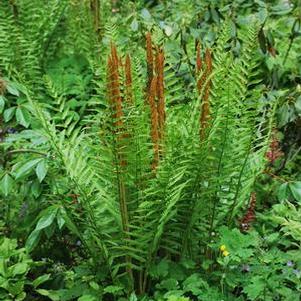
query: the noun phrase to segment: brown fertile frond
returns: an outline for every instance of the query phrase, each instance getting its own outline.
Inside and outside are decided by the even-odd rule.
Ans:
[[[148,81],[147,86],[147,91],[149,91],[151,84],[153,76],[154,68],[154,61],[152,47],[152,43],[151,34],[152,33],[148,32],[146,34],[146,50],[147,68]]]
[[[108,74],[107,79],[108,77],[108,94],[110,101],[111,107],[113,112],[112,116],[114,121],[113,124],[115,127],[120,128],[122,125],[122,118],[123,114],[122,109],[122,99],[120,89],[119,73],[118,66],[118,56],[116,47],[112,42],[111,47],[111,53],[108,60],[108,71],[107,69]]]
[[[205,130],[207,126],[208,121],[210,117],[210,105],[209,100],[211,84],[211,80],[212,79],[208,80],[212,72],[212,59],[210,50],[207,47],[205,54],[205,58],[206,70],[204,75],[204,79],[208,82],[206,82],[204,97],[202,104],[202,109],[200,121],[200,136],[201,140],[203,140],[205,135]],[[205,80],[202,82],[204,83],[206,81]]]
[[[125,61],[125,85],[126,99],[129,104],[132,104],[133,102],[132,84],[132,80],[131,65],[131,59],[129,55],[127,55]]]
[[[148,98],[151,112],[151,137],[153,145],[154,156],[152,165],[152,169],[155,170],[158,165],[159,159],[159,141],[158,120],[158,114],[157,107],[155,99],[157,91],[157,78],[155,75],[152,80],[150,87],[149,96]]]
[[[147,99],[150,107],[151,115],[151,138],[153,145],[154,153],[154,157],[152,165],[152,169],[155,170],[159,162],[160,153],[161,149],[161,145],[164,135],[165,121],[166,117],[165,108],[164,83],[164,54],[163,49],[156,47],[155,56],[153,53],[153,46],[151,38],[151,34],[148,32],[146,35],[146,47],[147,69],[148,74],[147,93]]]
[[[127,136],[124,132],[124,126],[122,118],[123,117],[122,104],[122,100],[120,88],[119,67],[122,68],[122,61],[118,57],[116,46],[112,42],[111,47],[111,53],[108,59],[107,77],[108,79],[108,95],[113,113],[112,115],[113,119],[113,132],[117,136],[116,151],[116,170],[117,176],[119,197],[119,201],[121,216],[123,230],[125,233],[126,240],[130,240],[130,236],[128,235],[129,229],[128,199],[127,190],[124,179],[124,172],[127,165],[127,161],[125,155],[122,151],[124,147],[124,138]],[[126,270],[129,275],[131,279],[133,279],[133,275],[131,267],[131,258],[128,256],[125,257],[127,264]]]
[[[212,58],[210,49],[207,48],[205,52],[205,62],[206,66],[207,78],[212,72]]]
[[[119,64],[119,60],[116,46],[112,41],[111,44],[111,56],[113,63],[116,67],[118,69]]]
[[[164,127],[166,116],[165,111],[165,107],[164,86],[164,53],[162,49],[158,49],[157,51],[156,58],[156,64],[157,84],[157,102],[158,118],[159,134],[159,138],[162,139],[164,135]]]

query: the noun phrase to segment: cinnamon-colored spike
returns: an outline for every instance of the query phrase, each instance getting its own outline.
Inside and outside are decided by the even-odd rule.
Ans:
[[[212,58],[210,49],[207,48],[205,52],[205,60],[206,68],[208,76],[211,74],[212,70]]]
[[[158,121],[158,113],[155,99],[156,95],[157,77],[153,77],[150,87],[149,95],[148,99],[150,107],[151,115],[151,137],[153,145],[154,156],[152,165],[152,169],[155,170],[158,165],[159,159],[159,142]]]
[[[112,112],[113,125],[113,129],[112,131],[116,136],[118,142],[118,148],[117,152],[118,164],[122,167],[127,165],[126,159],[122,153],[123,142],[123,138],[127,136],[124,134],[123,114],[122,99],[120,86],[119,69],[122,65],[121,59],[119,59],[116,47],[112,42],[111,47],[111,52],[108,58],[107,67],[107,84],[108,96]]]
[[[108,92],[113,112],[112,116],[114,120],[114,124],[118,129],[122,124],[122,118],[123,114],[122,109],[122,99],[120,89],[119,75],[118,64],[118,56],[116,47],[112,42],[111,47],[111,55],[109,56],[108,63]]]
[[[111,44],[111,56],[113,63],[116,67],[118,70],[119,62],[118,55],[116,46],[112,41]]]

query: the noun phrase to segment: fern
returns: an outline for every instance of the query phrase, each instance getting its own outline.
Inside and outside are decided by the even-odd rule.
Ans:
[[[27,88],[26,96],[39,123],[56,160],[55,165],[67,179],[69,189],[77,194],[82,213],[80,217],[74,212],[70,212],[72,219],[79,223],[83,231],[79,235],[97,266],[104,265],[109,272],[114,283],[127,282],[129,290],[136,290],[143,294],[147,288],[150,268],[160,253],[177,261],[183,257],[201,258],[214,256],[207,251],[216,227],[225,224],[235,226],[236,217],[248,201],[256,179],[265,166],[265,155],[272,127],[275,104],[264,108],[258,101],[260,89],[252,90],[250,85],[256,75],[257,65],[256,57],[258,24],[254,23],[241,31],[244,48],[239,59],[224,49],[230,37],[230,27],[227,21],[213,50],[213,72],[207,76],[203,89],[187,89],[186,84],[177,77],[178,71],[174,57],[165,54],[164,82],[166,101],[166,120],[162,137],[158,140],[159,158],[157,165],[153,169],[154,143],[152,137],[151,108],[148,103],[145,52],[140,48],[129,55],[132,59],[132,70],[131,101],[128,101],[128,84],[123,64],[125,57],[116,53],[112,47],[107,71],[105,56],[99,57],[95,47],[97,39],[93,27],[93,21],[86,2],[76,1],[72,4],[53,0],[50,14],[46,15],[46,7],[38,8],[26,1],[20,1],[20,8],[32,11],[34,20],[28,20],[20,14],[20,20],[15,24],[12,9],[3,3],[1,13],[7,21],[7,26],[0,20],[0,26],[13,29],[16,37],[13,45],[28,45],[26,53],[21,52],[19,65],[14,65],[14,58],[2,49],[1,67],[9,73],[15,68],[14,74]],[[62,20],[66,9],[69,10],[67,41],[74,39],[79,29],[75,50],[88,53],[89,65],[93,72],[92,91],[87,100],[88,112],[82,109],[83,119],[77,118],[68,108],[68,95],[59,89],[49,74],[40,77],[45,66],[44,56],[53,56],[58,42],[54,38],[55,32],[64,28]],[[103,49],[114,38],[119,40],[117,27],[109,23],[105,28]],[[203,126],[204,133],[200,139],[200,119],[206,97],[210,108],[208,118]],[[22,22],[34,22],[37,26],[21,34]],[[87,17],[88,21],[83,28],[72,19],[81,16]],[[32,94],[36,84],[41,84],[44,93]],[[19,76],[18,69],[28,64],[23,76]],[[154,38],[161,46],[162,40],[159,34]],[[210,96],[206,88],[207,83],[211,83]],[[33,37],[37,44],[29,45]],[[263,108],[266,112],[265,116],[261,116]],[[46,96],[47,101],[40,101]]]

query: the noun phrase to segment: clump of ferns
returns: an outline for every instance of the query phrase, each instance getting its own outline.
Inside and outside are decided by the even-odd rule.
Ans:
[[[149,271],[159,254],[177,260],[186,257],[199,259],[208,254],[207,247],[211,241],[214,230],[221,224],[232,224],[253,188],[254,182],[264,165],[264,160],[271,122],[266,122],[264,130],[256,135],[258,110],[257,103],[248,99],[247,83],[252,69],[252,54],[257,36],[256,26],[246,36],[247,52],[237,63],[223,49],[227,39],[227,30],[223,31],[221,40],[213,50],[205,49],[203,56],[199,45],[197,49],[196,70],[196,89],[188,94],[191,98],[191,104],[182,106],[175,114],[172,107],[166,106],[166,79],[164,70],[168,56],[161,47],[154,45],[150,33],[146,34],[147,79],[145,85],[137,67],[137,61],[128,55],[121,57],[112,42],[107,62],[106,92],[107,110],[105,126],[98,131],[97,142],[92,141],[93,151],[89,152],[90,144],[86,145],[82,136],[84,148],[75,134],[74,143],[80,149],[69,147],[67,153],[57,141],[55,133],[51,134],[55,145],[54,150],[58,149],[65,167],[78,187],[79,201],[85,204],[93,198],[87,223],[91,223],[95,249],[100,245],[102,258],[110,271],[112,279],[116,282],[125,277],[129,280],[129,289],[144,293],[149,287]],[[72,157],[78,158],[74,166],[69,163]],[[272,115],[267,115],[268,119],[272,119]]]

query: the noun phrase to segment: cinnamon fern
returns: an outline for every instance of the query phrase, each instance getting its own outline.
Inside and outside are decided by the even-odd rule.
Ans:
[[[108,24],[102,28],[99,11],[89,5],[84,1],[64,1],[50,0],[46,6],[33,5],[36,1],[20,1],[19,11],[15,11],[10,1],[0,1],[0,71],[18,82],[38,125],[38,132],[46,141],[37,148],[49,148],[52,168],[64,178],[68,191],[76,194],[81,211],[80,215],[65,203],[61,203],[70,216],[69,229],[80,238],[87,253],[91,255],[95,266],[107,270],[114,284],[127,283],[128,290],[143,293],[149,288],[149,271],[159,254],[178,261],[184,258],[191,258],[197,261],[215,257],[207,251],[216,228],[222,225],[236,227],[240,217],[247,206],[257,178],[263,172],[266,162],[265,156],[271,133],[276,102],[262,105],[259,101],[261,90],[259,85],[253,86],[258,64],[257,53],[257,36],[260,25],[255,21],[246,28],[242,28],[239,34],[243,47],[241,55],[236,57],[225,47],[231,37],[230,26],[226,20],[216,43],[211,48],[196,46],[195,80],[193,86],[186,87],[177,74],[174,57],[170,56],[162,40],[148,32],[142,47],[128,47],[119,41],[116,26]],[[47,57],[54,57],[60,43],[72,44],[74,40],[74,51],[86,54],[92,77],[90,84],[90,95],[77,119],[69,119],[66,93],[59,91],[46,73]],[[26,28],[26,18],[35,18],[36,27]],[[55,39],[54,34],[60,31],[65,33],[66,41]],[[87,17],[84,27],[72,19],[76,17],[81,20]],[[62,19],[65,9],[70,12],[68,20]],[[55,112],[61,112],[58,118],[52,118]],[[44,98],[53,99],[49,105]],[[105,42],[99,40],[102,34]],[[185,97],[187,101],[178,101]]]

